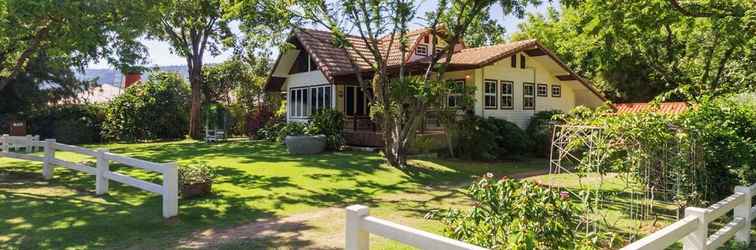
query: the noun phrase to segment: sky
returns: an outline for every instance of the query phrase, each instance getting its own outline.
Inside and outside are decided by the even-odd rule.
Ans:
[[[141,39],[142,42],[148,49],[149,54],[148,59],[148,65],[152,66],[156,65],[160,66],[177,65],[182,65],[186,64],[186,60],[182,57],[176,55],[171,52],[171,47],[168,43],[160,41],[147,39]],[[506,28],[507,33],[511,34],[519,30],[517,25],[524,21],[513,16],[504,16],[501,8],[497,5],[491,9],[491,16]],[[545,2],[538,6],[531,6],[527,8],[527,12],[545,14],[549,5],[555,8],[559,8],[559,1],[554,0]],[[209,64],[223,62],[232,56],[232,50],[228,49],[219,56],[205,55],[204,63]],[[436,5],[436,0],[421,0],[418,13],[424,13]],[[89,66],[93,69],[113,68],[105,62],[99,62]],[[238,24],[233,24],[232,29],[235,33],[239,34]],[[420,27],[422,24],[422,20],[416,20],[412,26]]]

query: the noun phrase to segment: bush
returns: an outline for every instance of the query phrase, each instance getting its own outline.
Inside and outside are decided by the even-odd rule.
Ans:
[[[459,158],[478,160],[513,159],[519,158],[527,149],[527,138],[524,132],[514,124],[504,120],[493,118],[484,119],[480,117],[472,115],[466,115],[462,120],[458,122],[454,132],[455,142],[455,152]]]
[[[313,114],[308,124],[307,133],[311,135],[316,135],[321,134],[326,135],[328,148],[333,149],[337,149],[343,145],[345,141],[342,132],[344,128],[344,114],[340,112],[330,109],[324,109]]]
[[[685,113],[678,118],[679,125],[689,131],[696,141],[703,149],[709,185],[707,189],[710,193],[710,200],[715,201],[723,198],[731,194],[735,185],[749,185],[756,182],[756,110],[748,105],[727,99],[708,101],[700,104],[696,108]]]
[[[297,136],[306,135],[307,128],[307,124],[306,123],[294,122],[287,122],[289,123],[284,123],[278,131],[276,138],[277,143],[278,142],[283,142],[286,136]]]
[[[256,139],[259,138],[264,138],[259,135],[260,130],[273,119],[273,112],[272,112],[264,108],[247,114],[245,125],[246,129],[245,128],[245,133],[248,137]]]
[[[65,106],[55,106],[39,112],[35,112],[33,116],[28,119],[29,129],[28,133],[38,135],[42,138],[53,138],[62,143],[71,144],[88,144],[102,142],[101,131],[104,120],[104,107],[96,105],[67,105]]]
[[[171,73],[154,73],[147,82],[141,83],[126,89],[125,93],[115,98],[107,107],[105,122],[103,126],[103,135],[107,138],[122,141],[153,140],[158,139],[178,139],[184,137],[188,129],[188,103],[189,91],[185,82],[179,75]]]
[[[483,247],[493,249],[577,249],[582,241],[577,229],[580,222],[581,210],[570,201],[569,194],[557,192],[548,188],[541,187],[531,182],[505,178],[498,180],[493,179],[493,175],[489,173],[472,184],[467,190],[467,194],[476,205],[467,211],[455,209],[440,211],[434,211],[428,214],[427,218],[440,219],[445,226],[444,233],[450,237]]]
[[[552,125],[555,121],[554,119],[555,115],[563,114],[563,112],[556,110],[552,110],[550,111],[541,111],[534,114],[526,130],[527,135],[530,141],[530,148],[531,152],[540,157],[548,157],[551,149]]]
[[[213,169],[204,163],[192,163],[192,164],[180,166],[178,170],[178,177],[180,185],[187,185],[207,183],[213,183],[214,173]]]

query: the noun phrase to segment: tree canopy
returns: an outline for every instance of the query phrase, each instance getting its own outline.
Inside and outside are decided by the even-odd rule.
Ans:
[[[90,63],[99,60],[104,60],[122,70],[132,65],[138,65],[143,59],[147,49],[136,39],[142,34],[146,21],[143,11],[154,1],[126,1],[112,0],[90,1],[66,1],[44,0],[37,1],[15,0],[0,1],[0,90],[6,87],[8,83],[30,67],[29,62],[42,55],[46,58],[68,67],[82,69]]]
[[[552,49],[573,68],[594,81],[614,101],[647,101],[658,96],[668,99],[697,100],[703,95],[717,95],[754,90],[756,75],[756,4],[750,0],[694,1],[682,4],[675,0],[610,1],[593,0],[565,1],[560,11],[552,10],[545,16],[530,14],[526,23],[520,25],[521,31],[513,36],[514,40],[533,38],[539,39],[545,46]]]

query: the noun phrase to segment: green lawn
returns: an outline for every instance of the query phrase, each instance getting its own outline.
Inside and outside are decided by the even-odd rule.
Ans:
[[[371,214],[434,232],[441,230],[437,223],[423,219],[423,215],[431,209],[466,205],[458,188],[473,176],[490,171],[500,176],[545,169],[546,160],[532,160],[515,163],[483,163],[437,160],[412,160],[414,167],[402,171],[385,165],[380,154],[353,152],[336,152],[313,156],[292,156],[287,154],[283,146],[267,142],[249,141],[235,141],[211,145],[190,141],[156,143],[94,145],[90,148],[103,147],[113,152],[156,162],[178,161],[181,165],[201,160],[216,169],[217,176],[213,196],[194,200],[181,200],[178,219],[166,220],[161,217],[161,200],[159,196],[111,182],[110,195],[99,197],[94,195],[94,177],[57,167],[54,179],[48,182],[41,178],[41,164],[0,158],[0,245],[12,248],[133,248],[138,249],[173,248],[181,246],[183,240],[199,232],[217,231],[263,219],[279,218],[359,203],[371,206]],[[296,228],[315,238],[343,229],[343,215],[340,211],[337,215],[320,217]],[[227,248],[306,247],[315,242],[270,237],[272,238],[244,240],[227,244]],[[118,171],[159,182],[159,176],[132,169],[112,166]],[[375,238],[375,245],[387,248],[402,247],[395,243]],[[65,153],[58,153],[59,158],[75,161],[92,160]]]

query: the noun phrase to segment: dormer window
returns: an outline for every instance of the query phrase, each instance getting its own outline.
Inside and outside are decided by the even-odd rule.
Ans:
[[[418,45],[416,49],[415,54],[419,56],[427,56],[428,54],[428,46],[424,44],[420,44],[422,45]]]
[[[302,73],[307,72],[314,71],[318,70],[317,62],[315,61],[313,57],[308,54],[306,50],[301,50],[295,61],[294,65],[291,70],[290,74],[298,73]]]

